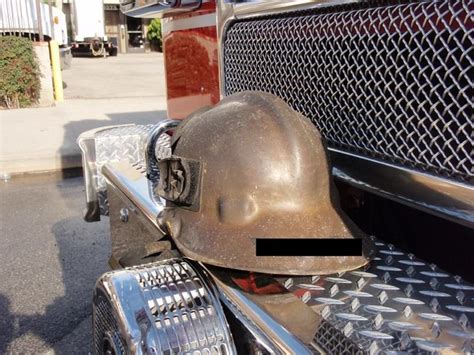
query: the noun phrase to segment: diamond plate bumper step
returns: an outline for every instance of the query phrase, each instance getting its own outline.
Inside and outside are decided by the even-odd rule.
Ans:
[[[110,126],[83,132],[78,139],[78,143],[81,149],[83,162],[87,208],[85,214],[86,221],[96,221],[100,219],[100,215],[109,216],[109,207],[107,195],[106,182],[101,170],[104,165],[113,162],[125,161],[131,164],[142,173],[146,173],[146,150],[148,138],[160,124],[137,125],[129,124],[130,125]],[[159,152],[166,155],[169,144],[169,137],[166,135],[162,135],[156,144]]]
[[[329,353],[340,353],[344,352],[373,354],[390,352],[425,353],[465,353],[472,354],[474,350],[474,286],[465,282],[458,276],[454,276],[439,269],[436,265],[427,263],[390,245],[376,240],[376,244],[379,249],[376,257],[367,268],[335,275],[281,278],[277,278],[278,282],[299,298],[323,319],[314,339],[317,345]]]

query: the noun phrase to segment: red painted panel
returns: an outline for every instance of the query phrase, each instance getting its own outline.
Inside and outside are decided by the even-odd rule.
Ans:
[[[183,118],[202,107],[212,105],[218,102],[220,97],[219,88],[217,41],[217,34],[215,26],[185,29],[187,24],[186,19],[190,19],[189,26],[194,27],[192,19],[204,14],[215,14],[215,4],[209,9],[204,8],[190,14],[186,14],[165,19],[167,23],[163,26],[173,29],[171,22],[179,20],[179,29],[168,33],[164,33],[163,42],[167,89],[168,113],[169,118]],[[210,7],[208,2],[205,6]]]

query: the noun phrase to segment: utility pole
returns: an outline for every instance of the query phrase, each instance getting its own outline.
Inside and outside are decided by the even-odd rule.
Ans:
[[[38,30],[39,37],[39,41],[42,42],[44,41],[44,38],[42,24],[41,2],[40,0],[36,0],[36,10]]]

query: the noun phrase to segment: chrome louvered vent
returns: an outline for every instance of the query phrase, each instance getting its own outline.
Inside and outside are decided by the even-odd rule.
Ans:
[[[226,331],[227,326],[218,302],[212,295],[189,263],[182,261],[167,264],[157,268],[143,267],[134,268],[137,272],[136,277],[150,306],[150,310],[161,340],[161,352],[197,352],[217,354],[230,354],[233,348],[229,346],[230,336]]]
[[[147,264],[123,270],[113,271],[105,274],[99,279],[94,294],[93,309],[95,344],[97,354],[107,353],[107,349],[111,349],[117,354],[139,353],[156,354],[188,353],[199,354],[234,354],[235,350],[232,338],[220,303],[213,288],[189,262],[181,259],[171,259],[166,261]]]
[[[273,93],[283,98],[294,108],[310,118],[326,138],[330,147],[465,183],[472,184],[474,180],[474,133],[472,113],[473,95],[474,31],[472,21],[474,2],[469,0],[456,1],[433,1],[363,9],[315,10],[235,20],[226,27],[223,39],[224,91],[226,95],[245,90],[259,90]]]

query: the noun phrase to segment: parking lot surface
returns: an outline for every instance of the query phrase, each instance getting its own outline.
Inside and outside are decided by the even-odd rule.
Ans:
[[[83,183],[81,176],[63,180],[51,175],[39,175],[25,178],[14,178],[8,182],[0,181],[0,230],[2,246],[0,250],[0,258],[2,265],[0,276],[0,353],[42,353],[54,351],[59,354],[70,353],[87,353],[91,351],[91,300],[94,284],[99,275],[108,270],[107,264],[109,253],[108,220],[92,223],[85,223],[82,218],[82,211],[84,206]]]
[[[159,53],[142,53],[140,54],[120,54],[116,57],[101,58],[85,57],[73,58],[71,68],[62,72],[64,87],[64,91],[65,99],[98,99],[111,98],[115,99],[137,97],[143,98],[150,97],[161,97],[166,95],[166,88],[164,76],[163,54]]]

